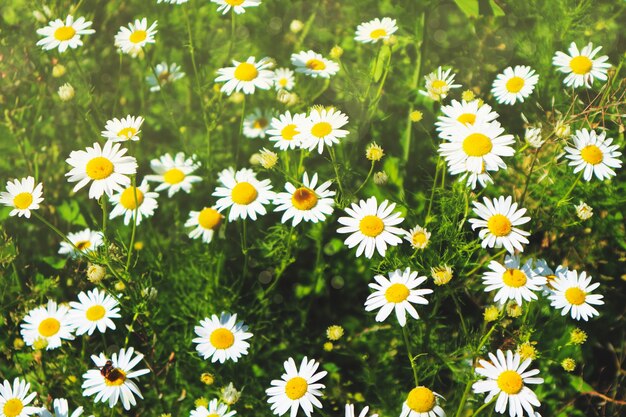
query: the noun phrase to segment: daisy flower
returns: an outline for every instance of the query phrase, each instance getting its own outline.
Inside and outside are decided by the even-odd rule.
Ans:
[[[441,101],[446,97],[451,89],[461,87],[461,84],[453,84],[455,75],[450,68],[444,71],[442,67],[438,67],[436,71],[425,76],[425,86],[426,90],[420,90],[419,93],[423,95],[427,96],[436,101]]]
[[[602,47],[593,48],[593,44],[590,43],[579,51],[575,43],[573,41],[568,49],[569,55],[562,52],[558,51],[553,58],[553,65],[556,66],[558,71],[568,74],[564,80],[564,84],[575,88],[583,86],[590,88],[596,78],[602,81],[607,81],[607,70],[612,66],[608,62],[608,56],[595,57]]]
[[[396,24],[396,20],[388,17],[381,18],[383,19],[376,18],[370,21],[362,23],[357,27],[355,39],[356,41],[364,43],[376,43],[382,40],[388,39],[392,34],[396,32],[398,28]]]
[[[218,399],[212,399],[207,407],[203,406],[198,407],[190,412],[190,417],[231,417],[235,415],[237,411],[228,411],[228,407],[226,404],[222,404]]]
[[[522,102],[533,92],[534,88],[538,81],[539,77],[531,67],[518,65],[514,68],[510,67],[506,68],[501,74],[498,74],[492,85],[492,93],[500,104],[514,105],[516,101]]]
[[[418,273],[407,268],[403,271],[398,269],[389,273],[389,279],[380,274],[374,277],[376,283],[370,283],[368,286],[376,291],[369,295],[365,303],[365,311],[379,310],[375,319],[378,322],[382,322],[394,311],[400,326],[404,327],[406,323],[406,311],[415,319],[419,319],[419,316],[412,304],[417,304],[428,305],[428,300],[422,296],[434,292],[430,289],[415,289],[428,279],[424,276],[418,277]]]
[[[229,218],[230,222],[239,218],[244,219],[248,217],[255,221],[258,215],[266,215],[265,205],[269,204],[274,195],[271,190],[272,186],[269,179],[259,181],[253,171],[245,168],[235,172],[233,167],[222,171],[219,175],[219,180],[223,187],[217,187],[212,196],[220,197],[215,206],[220,212],[230,207]]]
[[[147,18],[140,19],[142,20],[137,19],[133,22],[129,23],[128,28],[121,26],[115,37],[115,46],[119,48],[124,53],[131,55],[133,58],[139,55],[143,50],[144,45],[155,43],[155,39],[157,23],[156,21],[148,27]]]
[[[225,14],[232,9],[236,14],[241,14],[245,13],[245,8],[250,7],[256,7],[261,4],[261,0],[212,0],[210,1],[219,5],[217,11]]]
[[[270,141],[275,142],[274,146],[282,150],[294,149],[300,146],[301,141],[295,137],[300,133],[297,127],[302,125],[306,119],[306,114],[302,113],[294,114],[292,117],[291,112],[287,111],[277,118],[272,118],[270,129],[266,131]]]
[[[445,105],[441,107],[442,115],[438,117],[438,121],[435,123],[439,132],[439,136],[443,139],[453,138],[457,132],[456,126],[467,124],[472,125],[481,125],[490,122],[495,121],[499,115],[487,104],[480,104],[479,100],[473,100],[468,102],[464,100],[460,102],[456,100],[452,100],[450,105]]]
[[[530,301],[539,299],[534,292],[542,289],[542,285],[546,284],[546,278],[533,273],[532,266],[532,260],[528,260],[525,264],[521,265],[519,256],[513,256],[507,255],[503,265],[496,261],[491,261],[488,266],[490,271],[484,273],[482,279],[485,286],[485,292],[497,290],[494,300],[502,305],[509,300],[514,300],[518,305],[522,305],[523,300]]]
[[[112,319],[120,318],[118,303],[114,298],[106,293],[96,288],[86,293],[81,291],[78,295],[78,302],[74,301],[70,302],[70,309],[67,316],[67,320],[75,332],[77,336],[85,334],[92,335],[97,328],[100,333],[104,333],[109,328],[115,331],[116,327]]]
[[[591,284],[591,276],[587,276],[586,272],[581,272],[580,276],[576,270],[572,270],[558,276],[552,283],[553,287],[553,293],[548,297],[551,301],[551,306],[562,310],[561,315],[566,315],[569,311],[572,319],[585,321],[600,314],[592,305],[603,305],[605,301],[602,301],[603,295],[595,294],[590,294],[601,285],[598,283]]]
[[[105,130],[101,132],[101,135],[111,141],[116,142],[124,142],[129,140],[138,141],[139,139],[138,135],[141,131],[141,126],[144,121],[143,117],[139,116],[135,117],[129,115],[125,118],[119,119],[115,118],[106,122]]]
[[[507,134],[503,135],[504,130],[497,121],[478,125],[460,124],[450,129],[448,141],[440,144],[438,151],[445,159],[449,165],[464,164],[468,172],[481,173],[485,171],[496,171],[507,166],[501,157],[514,155],[515,151],[510,145],[514,143],[514,137]]]
[[[415,249],[424,249],[428,245],[431,234],[428,230],[418,225],[417,224],[414,228],[406,232],[406,236],[405,238],[411,245]]]
[[[244,94],[253,94],[256,88],[264,90],[270,89],[273,84],[274,76],[273,72],[267,68],[271,67],[271,62],[267,58],[263,58],[255,63],[255,57],[249,57],[246,62],[241,62],[233,60],[233,66],[218,69],[218,76],[214,82],[226,82],[221,88],[221,91],[229,95],[235,92],[243,91]]]
[[[269,122],[272,117],[272,113],[263,111],[257,108],[252,114],[250,114],[244,118],[243,127],[243,135],[248,138],[265,138],[267,129],[269,128]]]
[[[224,218],[214,207],[205,207],[200,211],[190,211],[188,219],[184,225],[186,227],[193,227],[194,229],[189,232],[189,237],[193,239],[201,238],[203,242],[207,243],[211,242],[215,232],[218,230]]]
[[[188,194],[191,190],[192,184],[201,181],[201,177],[194,175],[190,175],[200,167],[200,163],[195,161],[196,155],[187,158],[183,152],[178,152],[173,159],[169,152],[157,159],[152,159],[150,163],[151,169],[157,174],[153,175],[148,175],[144,178],[148,181],[152,181],[160,183],[155,190],[157,192],[167,190],[170,198],[181,189]]]
[[[147,369],[132,370],[142,361],[144,355],[139,353],[135,355],[134,348],[131,347],[127,349],[121,349],[118,354],[114,352],[110,359],[112,367],[111,371],[104,376],[100,370],[107,364],[108,359],[103,352],[98,356],[92,355],[91,358],[95,365],[99,369],[90,369],[83,375],[84,381],[82,385],[83,391],[83,396],[87,397],[95,394],[94,402],[108,402],[110,408],[113,408],[121,398],[124,409],[129,410],[132,406],[136,405],[136,400],[135,395],[143,399],[140,391],[134,379],[151,372]]]
[[[340,217],[337,221],[345,227],[338,228],[337,233],[350,233],[350,236],[343,242],[350,248],[357,246],[356,257],[365,254],[366,258],[371,258],[376,250],[384,257],[388,245],[395,246],[403,242],[399,236],[404,236],[405,231],[395,226],[401,223],[404,219],[399,212],[392,213],[396,205],[385,200],[378,206],[376,197],[372,196],[366,200],[360,200],[358,204],[352,203],[350,208],[344,209],[350,217]]]
[[[495,411],[504,415],[508,406],[510,417],[523,417],[525,410],[529,417],[535,415],[533,407],[539,407],[540,403],[536,395],[527,385],[532,384],[540,384],[544,382],[543,378],[533,377],[540,372],[536,369],[526,371],[533,359],[529,358],[522,362],[520,355],[509,350],[504,353],[498,349],[496,355],[489,353],[490,362],[482,359],[479,360],[479,367],[475,368],[475,373],[486,378],[476,382],[471,386],[475,393],[483,393],[488,392],[484,402],[489,403],[497,396]]]
[[[248,353],[249,344],[246,340],[251,338],[254,334],[247,332],[248,328],[242,321],[237,322],[237,315],[223,312],[219,317],[215,314],[200,321],[200,326],[194,326],[195,333],[198,337],[193,339],[192,342],[197,343],[196,350],[205,360],[210,358],[213,363],[218,361],[223,364],[226,360],[231,360],[236,363],[239,358]]]
[[[584,170],[583,177],[586,181],[590,181],[593,175],[600,180],[608,179],[616,174],[612,168],[620,168],[623,162],[618,158],[623,154],[618,151],[619,145],[611,145],[614,139],[610,138],[606,138],[606,132],[597,133],[593,130],[582,129],[577,131],[573,137],[573,147],[567,146],[563,149],[567,152],[566,158],[571,160],[568,165],[575,167],[574,173]]]
[[[479,238],[483,240],[481,244],[483,248],[505,247],[509,253],[513,254],[516,249],[523,253],[523,244],[529,243],[527,237],[531,234],[516,227],[527,223],[531,220],[530,217],[523,217],[526,213],[526,209],[521,207],[518,211],[518,204],[513,202],[511,196],[506,197],[500,196],[499,198],[491,200],[483,196],[484,204],[477,202],[473,202],[473,212],[481,218],[477,219],[473,218],[468,220],[474,230],[480,227]]]
[[[74,412],[70,414],[68,403],[66,399],[62,398],[58,398],[53,401],[53,406],[54,414],[50,413],[47,409],[42,409],[38,412],[40,417],[80,417],[83,413],[83,407],[77,407]]]
[[[317,186],[318,180],[318,176],[316,172],[310,180],[306,171],[303,176],[302,186],[297,188],[292,184],[288,182],[285,185],[286,192],[277,193],[274,199],[273,204],[277,206],[274,211],[276,212],[285,211],[280,221],[285,224],[290,218],[294,227],[303,221],[316,223],[319,221],[324,221],[326,217],[332,214],[333,210],[335,192],[328,189],[331,185],[331,181],[327,181]]]
[[[319,77],[328,79],[339,71],[339,66],[336,62],[326,59],[322,55],[311,50],[307,51],[303,51],[291,55],[291,62],[296,68],[296,72],[305,74],[313,78]]]
[[[287,68],[277,68],[274,72],[274,83],[276,90],[285,90],[289,91],[292,90],[295,84],[294,73],[291,69]]]
[[[155,210],[158,206],[157,198],[159,193],[149,191],[149,184],[144,180],[139,187],[129,186],[122,191],[112,196],[110,200],[114,206],[108,218],[112,219],[119,216],[124,216],[124,224],[127,225],[130,223],[140,224],[143,218],[148,218],[153,216]],[[132,219],[136,216],[136,220]]]
[[[65,161],[74,168],[64,175],[68,177],[68,182],[77,182],[73,189],[73,193],[84,187],[90,182],[89,198],[98,199],[104,194],[110,197],[114,191],[119,191],[130,184],[131,180],[128,176],[136,173],[137,165],[136,159],[131,156],[125,156],[127,149],[121,148],[121,144],[107,141],[102,148],[99,143],[94,143],[92,148],[87,146],[86,150],[72,151]]]
[[[80,17],[74,20],[73,16],[68,15],[65,21],[58,19],[49,22],[48,26],[37,30],[37,34],[44,37],[37,42],[37,46],[41,46],[45,50],[50,50],[56,48],[62,53],[69,48],[74,49],[84,44],[80,39],[81,35],[89,35],[95,33],[95,30],[89,28],[93,22],[86,21],[84,17]]]
[[[410,391],[402,407],[402,411],[400,417],[445,417],[446,415],[443,409],[438,404],[438,400],[443,398],[441,395],[423,386],[418,386]]]
[[[169,64],[164,62],[157,64],[152,73],[147,76],[146,80],[150,88],[151,93],[159,91],[164,85],[172,83],[184,77],[185,73],[181,71],[181,67],[175,63]]]
[[[43,348],[42,342],[45,343],[46,351],[60,347],[63,340],[73,340],[72,328],[67,319],[67,313],[70,307],[63,305],[58,305],[54,300],[48,300],[47,306],[40,306],[32,310],[24,317],[24,321],[21,325],[21,334],[27,346],[40,345],[35,348]]]
[[[312,359],[310,360],[305,356],[302,361],[298,370],[294,360],[290,357],[284,364],[285,373],[281,377],[281,379],[271,381],[272,386],[265,391],[269,397],[268,401],[274,414],[281,416],[290,410],[290,417],[296,417],[299,408],[302,408],[306,416],[310,417],[313,411],[313,407],[322,408],[322,403],[316,398],[322,396],[321,389],[326,387],[318,382],[328,373],[325,371],[316,372],[319,366],[318,362]]]
[[[0,192],[0,203],[11,208],[10,216],[18,215],[19,217],[23,216],[29,219],[31,214],[30,210],[34,210],[39,209],[39,205],[43,200],[43,188],[41,183],[35,184],[34,177],[30,176],[19,180],[15,179],[12,181],[7,181],[6,192]]]
[[[339,143],[339,139],[343,138],[348,135],[349,131],[341,129],[339,129],[348,123],[348,117],[340,111],[333,108],[327,109],[322,109],[312,108],[310,114],[297,128],[300,133],[294,137],[301,142],[301,147],[311,150],[317,149],[321,155],[324,149],[324,145],[331,146],[336,143]]]
[[[27,417],[39,412],[41,408],[27,405],[36,397],[36,392],[29,393],[30,388],[30,384],[19,378],[15,378],[12,387],[8,380],[4,380],[0,388],[0,416],[5,417]]]
[[[351,404],[347,403],[345,407],[345,417],[357,417],[354,408],[354,404]],[[358,417],[368,417],[369,408],[369,406],[365,406],[362,410]],[[373,414],[372,413],[369,417],[378,417],[377,413]]]
[[[73,244],[63,241],[60,244],[59,254],[68,254],[72,257],[75,258],[81,255],[97,250],[103,243],[103,234],[99,231],[93,231],[87,228],[79,232],[73,233],[68,233],[67,237]]]

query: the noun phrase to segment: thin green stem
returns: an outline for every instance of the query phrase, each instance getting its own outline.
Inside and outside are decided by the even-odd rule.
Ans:
[[[538,158],[539,152],[541,148],[540,148],[536,150],[528,173],[526,179],[523,192],[522,193],[519,204],[522,207],[527,193],[530,181],[536,162]]]
[[[331,159],[332,164],[334,169],[336,178],[340,193],[342,193],[341,194],[343,198],[344,193],[343,188],[340,177],[334,149],[333,147],[329,146],[328,148]]]
[[[81,254],[91,260],[91,258],[87,254],[83,252],[78,248],[75,245],[67,236],[56,227],[49,222],[39,214],[36,211],[32,210],[31,213],[46,226],[54,232],[66,242],[74,248],[77,253]]]
[[[431,190],[427,212],[425,219],[425,223],[428,224],[432,207],[434,198],[435,190],[439,173],[441,164],[441,157],[439,156],[436,163],[436,169]]]
[[[497,399],[497,397],[494,397],[491,401],[487,402],[486,402],[480,407],[472,414],[472,417],[475,417],[487,407],[494,403]]]
[[[415,387],[419,386],[417,371],[417,370],[411,350],[409,339],[408,330],[406,326],[403,326],[402,329],[403,337],[404,341],[407,351],[408,358],[410,362],[412,369],[415,383]]]
[[[106,240],[107,219],[107,209],[106,194],[103,194],[100,199],[100,204],[102,211],[102,232]]]
[[[375,161],[372,161],[371,164],[369,171],[365,179],[361,185],[355,190],[353,194],[356,195],[363,187],[367,183],[373,172],[375,164]]]
[[[582,170],[576,178],[576,179],[572,184],[564,196],[558,201],[557,206],[558,207],[565,203],[565,202],[571,193],[579,182],[584,172],[584,170]]]

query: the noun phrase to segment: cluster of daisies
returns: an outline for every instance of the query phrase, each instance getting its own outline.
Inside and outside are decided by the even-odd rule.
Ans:
[[[71,341],[77,336],[91,336],[94,332],[105,333],[108,329],[116,330],[115,320],[120,318],[118,302],[115,297],[97,289],[78,293],[78,301],[72,301],[68,304],[58,304],[53,300],[48,300],[47,304],[33,309],[25,316],[21,325],[21,334],[25,344],[34,348],[50,350],[60,348],[63,342]],[[84,381],[82,385],[84,397],[93,396],[95,402],[107,402],[111,408],[121,400],[125,410],[136,404],[136,397],[143,398],[134,379],[149,372],[148,369],[134,369],[144,358],[131,347],[122,349],[117,353],[113,353],[110,358],[101,353],[97,356],[91,355],[96,369],[90,369],[83,375]],[[26,382],[16,379],[11,391],[8,380],[4,382],[5,390],[0,392],[0,408],[6,417],[19,416],[28,416],[35,412],[41,415],[51,415],[47,410],[28,406],[36,394],[28,394],[29,386]],[[66,399],[56,399],[53,404],[56,417],[69,416],[68,405]],[[76,417],[82,414],[81,406],[71,416]],[[104,372],[109,360],[111,373]]]
[[[121,145],[139,140],[143,117],[129,116],[108,121],[102,134],[107,141],[70,154],[66,161],[72,168],[66,175],[77,191],[89,185],[89,198],[111,201],[110,218],[123,217],[124,224],[135,226],[153,215],[158,206],[159,191],[171,198],[180,191],[190,193],[194,184],[203,179],[194,173],[201,167],[194,156],[166,154],[149,162],[153,173],[137,181],[138,161]],[[554,272],[545,261],[529,259],[523,265],[517,252],[523,252],[529,232],[519,228],[531,220],[509,195],[473,203],[476,217],[469,220],[485,248],[504,247],[509,254],[502,263],[492,260],[483,276],[485,291],[497,291],[493,300],[502,306],[511,300],[518,304],[538,299],[536,292],[543,292],[555,308],[577,320],[585,320],[599,314],[593,306],[603,304],[602,296],[591,293],[600,286],[587,275],[559,265]],[[269,179],[259,179],[253,170],[228,168],[219,173],[215,204],[190,213],[185,224],[191,238],[210,242],[228,212],[229,221],[252,219],[267,214],[266,206],[273,204],[283,223],[321,222],[333,213],[335,192],[330,181],[321,182],[316,174],[303,173],[302,182],[286,182],[283,192],[275,192]],[[493,108],[480,100],[470,99],[443,105],[436,125],[442,142],[438,150],[447,163],[451,174],[458,175],[471,189],[494,182],[490,174],[507,168],[503,158],[514,155],[514,137],[505,133]],[[68,306],[51,301],[27,313],[20,330],[26,344],[41,349],[57,349],[64,340],[116,328],[113,319],[121,318],[116,298],[96,289],[82,293]],[[300,149],[322,153],[347,136],[348,116],[334,108],[312,107],[308,114],[286,112],[276,117],[259,109],[244,119],[243,134],[250,138],[266,138],[282,151]],[[389,246],[398,246],[404,238],[417,250],[426,248],[431,234],[419,225],[408,231],[398,227],[404,220],[395,203],[370,197],[351,204],[338,219],[338,233],[347,235],[344,243],[359,256],[373,257],[376,252],[383,258]],[[254,94],[256,90],[291,91],[295,86],[295,73],[326,80],[338,73],[340,65],[313,50],[292,53],[290,61],[296,71],[285,67],[273,69],[275,62],[269,58],[232,60],[232,66],[218,69],[216,80],[224,94]],[[480,360],[475,373],[483,378],[473,384],[474,393],[487,393],[486,404],[496,398],[495,412],[504,413],[508,407],[510,417],[535,416],[539,401],[528,385],[543,383],[538,370],[528,370],[530,358],[522,362],[519,353],[498,351],[489,355],[490,361]],[[112,407],[120,401],[127,410],[136,404],[136,397],[142,398],[136,379],[150,371],[136,368],[144,356],[126,347],[108,357],[102,353],[91,357],[95,367],[84,374],[83,394]],[[364,310],[377,312],[374,320],[383,322],[394,312],[399,325],[405,327],[408,315],[419,320],[415,305],[427,305],[431,290],[419,288],[427,279],[409,268],[375,276]],[[266,390],[273,413],[295,417],[300,409],[309,417],[316,406],[320,409],[324,375],[317,361],[304,357],[298,367],[293,357],[284,362],[284,374]],[[250,349],[248,326],[237,320],[237,314],[224,313],[205,318],[196,327],[193,341],[200,356],[213,362],[237,361]],[[619,149],[605,133],[581,129],[572,136],[572,146],[564,147],[571,165],[585,180],[610,178],[621,165]],[[595,80],[607,80],[608,56],[595,57],[601,48],[590,44],[579,50],[573,42],[567,53],[557,52],[552,63],[565,75],[566,86],[590,88]],[[533,92],[540,78],[530,66],[518,66],[506,68],[493,82],[492,93],[497,103],[511,105],[525,101]],[[94,34],[91,22],[68,15],[65,20],[57,19],[37,32],[43,37],[37,44],[48,50],[64,51],[82,46],[81,36]],[[7,182],[7,191],[0,194],[0,202],[12,209],[9,215],[29,217],[43,202],[43,186],[32,177]],[[0,386],[0,409],[6,417],[51,413],[29,405],[35,397],[28,383],[18,378]],[[120,28],[113,41],[120,52],[134,57],[141,56],[146,46],[155,43],[157,24],[142,18]],[[440,394],[420,385],[409,392],[403,404],[400,417],[444,417]],[[68,234],[58,253],[76,256],[97,250],[104,242],[103,233],[89,229]],[[395,20],[387,17],[359,24],[354,39],[364,44],[388,41],[398,29]],[[459,88],[451,69],[440,68],[425,77],[425,96],[442,102],[454,88]],[[152,92],[185,76],[180,66],[161,62],[147,79]],[[236,412],[215,400],[190,412],[192,417],[232,417]],[[242,14],[246,8],[260,6],[261,0],[210,0],[218,5],[218,12]],[[56,416],[69,416],[67,400],[55,399],[53,405]],[[354,405],[346,404],[346,417],[355,417]],[[184,4],[188,0],[157,0],[157,3]],[[83,413],[80,406],[71,416],[78,417]],[[366,417],[369,410],[366,406],[358,417]],[[151,192],[150,183],[158,184]]]

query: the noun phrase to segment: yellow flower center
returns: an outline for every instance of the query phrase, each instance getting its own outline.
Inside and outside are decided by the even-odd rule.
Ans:
[[[236,68],[234,72],[234,77],[241,81],[251,81],[255,79],[258,75],[258,71],[254,65],[250,63],[244,62],[239,64]]]
[[[470,113],[465,113],[460,115],[457,119],[457,121],[463,124],[469,124],[473,125],[475,122],[476,118],[476,114]]]
[[[268,124],[268,123],[267,119],[263,118],[258,118],[260,119],[255,120],[253,124],[253,127],[256,129],[261,129],[267,126]]]
[[[225,0],[226,3],[232,6],[237,6],[241,5],[244,1],[245,0]]]
[[[418,231],[412,235],[412,244],[415,246],[422,246],[426,244],[428,240],[428,239],[425,233],[421,231]]]
[[[217,349],[228,349],[233,345],[235,340],[234,335],[230,330],[223,328],[218,328],[211,333],[210,337],[210,341],[213,346]]]
[[[300,187],[293,193],[292,198],[292,203],[295,208],[299,210],[309,210],[316,206],[318,199],[314,191],[308,188],[304,187]]]
[[[214,229],[219,226],[222,220],[222,216],[218,211],[214,209],[209,207],[210,208],[205,208],[199,213],[198,217],[198,221],[199,225],[205,229]]]
[[[112,162],[108,159],[104,157],[100,156],[92,159],[87,163],[86,168],[86,172],[89,177],[94,180],[99,180],[104,179],[108,177],[112,174],[114,170],[114,166]]]
[[[117,133],[118,138],[119,137],[124,137],[128,139],[132,138],[137,132],[137,130],[135,128],[131,127],[127,127],[122,129]]]
[[[59,332],[61,324],[56,318],[49,317],[41,321],[39,325],[38,330],[39,334],[44,337],[49,337],[53,336]]]
[[[378,39],[387,35],[387,34],[386,30],[382,28],[379,28],[374,30],[370,33],[370,37],[373,39]]]
[[[231,197],[234,203],[243,205],[247,205],[253,202],[257,197],[258,193],[255,187],[248,182],[240,182],[231,190]]]
[[[143,203],[144,199],[144,195],[142,191],[135,187],[131,186],[123,191],[120,198],[120,204],[128,210],[134,210]]]
[[[441,80],[433,80],[431,84],[432,89],[439,90],[447,86],[447,84],[445,81]]]
[[[158,74],[158,79],[160,83],[162,83],[168,81],[170,74],[171,73],[167,70],[165,70]]]
[[[315,137],[322,138],[326,136],[331,133],[333,129],[332,128],[331,124],[327,122],[319,122],[312,126],[311,130],[311,134],[315,136]]]
[[[321,60],[313,58],[313,59],[308,60],[305,65],[308,69],[316,71],[321,71],[325,69],[326,68],[326,64]]]
[[[520,77],[516,76],[515,76],[511,78],[506,82],[506,89],[511,93],[517,93],[524,87],[525,83],[524,79]]]
[[[573,305],[580,305],[584,303],[586,298],[586,293],[578,287],[570,287],[565,292],[565,297],[568,302]]]
[[[379,235],[383,232],[384,228],[384,224],[382,220],[378,216],[374,215],[367,215],[362,218],[359,224],[360,231],[366,236],[371,237],[375,237]]]
[[[585,56],[581,55],[571,59],[570,63],[570,67],[575,74],[583,75],[589,73],[593,65],[592,60]]]
[[[59,41],[67,41],[71,39],[75,36],[76,32],[74,28],[70,26],[63,26],[58,28],[57,28],[54,33],[54,38]]]
[[[17,398],[10,398],[4,405],[3,410],[3,414],[7,417],[16,417],[20,415],[24,407],[24,406],[21,400]]]
[[[514,395],[519,393],[523,387],[523,382],[522,378],[518,372],[512,370],[508,370],[503,372],[498,376],[497,380],[497,384],[500,390],[510,395]]]
[[[298,132],[295,124],[290,124],[286,126],[281,130],[281,136],[286,140],[291,140],[300,132]]]
[[[14,203],[15,208],[23,210],[23,209],[27,209],[32,203],[33,201],[33,197],[31,193],[27,192],[23,192],[16,195],[13,200],[13,205]]]
[[[308,387],[308,383],[304,378],[300,377],[295,377],[286,382],[285,388],[285,392],[288,398],[292,400],[296,400],[301,398],[307,393]]]
[[[103,318],[105,316],[106,312],[105,308],[101,305],[95,305],[86,310],[86,318],[90,321],[94,322],[99,320]]]
[[[110,386],[118,386],[123,385],[126,379],[126,373],[120,369],[116,368],[111,372],[115,372],[115,377],[112,381],[104,377],[105,385]]]
[[[429,389],[425,387],[421,386],[415,388],[411,390],[407,398],[406,403],[410,409],[418,413],[426,413],[431,411],[434,407],[436,403],[436,399],[434,393]]]
[[[511,222],[505,215],[499,214],[495,214],[489,218],[487,223],[487,227],[492,234],[497,237],[507,236],[511,232],[512,228]]]
[[[131,34],[129,38],[130,42],[131,42],[136,44],[144,41],[147,37],[147,32],[143,30],[136,30]]]
[[[581,150],[581,158],[586,162],[590,164],[594,165],[598,164],[603,161],[603,154],[601,150],[595,145],[588,145]]]
[[[556,279],[556,275],[552,275],[552,274],[550,275],[546,275],[547,284],[546,282],[547,288],[554,289],[554,286],[552,285]]]
[[[218,414],[214,413],[212,414],[210,414],[206,417],[222,417]]]
[[[410,292],[407,286],[399,283],[395,283],[389,286],[385,292],[385,297],[388,302],[393,303],[400,303],[404,301],[409,296]]]
[[[84,241],[80,241],[75,243],[76,248],[82,251],[90,247],[91,246],[91,242],[88,240]]]
[[[183,181],[185,177],[185,175],[180,169],[176,168],[173,168],[169,170],[163,175],[163,180],[167,183],[172,185],[177,184]]]
[[[492,150],[493,146],[491,139],[487,136],[483,134],[479,133],[472,133],[465,138],[462,145],[463,151],[469,156],[477,157],[481,157],[487,154]]]
[[[283,87],[287,85],[288,84],[288,80],[285,78],[281,78],[278,83],[279,83],[279,85]]]
[[[512,287],[517,288],[521,287],[525,285],[527,281],[527,277],[525,273],[518,269],[507,269],[503,274],[502,278],[505,285]]]

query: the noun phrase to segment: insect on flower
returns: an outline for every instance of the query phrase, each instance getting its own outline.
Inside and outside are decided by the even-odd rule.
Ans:
[[[101,367],[100,370],[101,375],[110,382],[114,382],[124,377],[123,372],[113,366],[113,362],[111,360],[107,360],[104,366]]]

